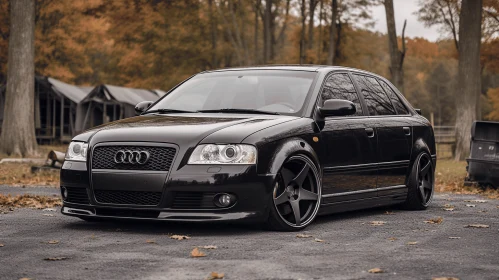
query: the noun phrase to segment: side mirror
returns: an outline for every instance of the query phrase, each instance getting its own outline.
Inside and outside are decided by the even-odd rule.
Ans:
[[[347,100],[337,99],[330,99],[325,101],[323,106],[319,108],[319,111],[322,117],[337,116],[345,116],[352,115],[356,113],[356,108],[354,103]]]
[[[420,115],[422,115],[422,113],[421,109],[415,109],[416,112]]]
[[[143,101],[139,103],[135,106],[135,111],[136,115],[139,115],[146,111],[154,102],[152,101]]]

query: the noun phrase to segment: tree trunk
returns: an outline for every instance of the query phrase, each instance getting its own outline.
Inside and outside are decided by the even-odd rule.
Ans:
[[[213,69],[218,67],[217,56],[216,57],[217,41],[217,24],[215,20],[215,16],[214,14],[215,12],[213,8],[213,0],[208,0],[209,6],[210,17],[211,35],[211,48],[212,56],[211,60],[212,68]]]
[[[401,52],[398,48],[397,36],[396,31],[394,12],[393,0],[384,0],[387,24],[387,30],[389,42],[390,63],[390,67],[391,79],[393,83],[399,90],[403,92],[404,87],[403,74],[403,62],[405,51]],[[404,41],[404,38],[401,39]],[[404,27],[405,30],[405,24]]]
[[[254,18],[254,58],[255,64],[260,64],[259,53],[258,42],[258,38],[259,30],[258,32],[259,26],[259,18],[258,14],[260,9],[261,1],[262,0],[257,0],[257,1],[254,7],[254,13],[255,11]]]
[[[265,2],[264,23],[264,63],[268,63],[270,60],[272,39],[271,38],[271,18],[272,0],[266,0]]]
[[[330,28],[329,39],[329,46],[327,62],[328,65],[333,65],[334,63],[335,52],[336,52],[335,48],[336,42],[335,43],[336,27],[336,20],[338,12],[338,5],[337,0],[332,0],[331,4],[332,10],[331,24]]]
[[[306,15],[306,11],[305,0],[302,0],[301,3],[301,26],[300,47],[300,64],[303,64],[305,60],[305,29]]]
[[[312,50],[313,48],[314,28],[315,9],[317,4],[317,0],[309,0],[309,14],[308,33],[308,37],[307,48],[308,50]]]
[[[37,145],[35,135],[34,112],[34,40],[35,0],[18,0],[10,2],[10,34],[8,52],[8,70],[6,100],[2,130],[0,137],[0,147],[3,152],[9,155],[15,155],[24,156],[36,154]]]
[[[321,53],[323,45],[322,30],[323,12],[323,2],[325,1],[320,1],[319,14],[319,34],[317,52],[317,63],[320,64],[321,64]]]
[[[460,91],[456,98],[456,112],[458,112],[456,119],[456,141],[455,160],[463,160],[469,156],[471,135],[471,127],[476,118],[477,97],[480,93],[481,88],[480,69],[481,20],[482,12],[482,0],[463,0],[460,13],[459,36],[459,55],[458,78],[458,84],[457,89]]]

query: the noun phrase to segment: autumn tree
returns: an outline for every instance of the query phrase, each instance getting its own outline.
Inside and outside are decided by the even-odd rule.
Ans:
[[[388,39],[390,56],[390,67],[391,79],[393,83],[399,90],[404,91],[404,78],[403,65],[405,57],[406,51],[405,37],[404,34],[407,21],[404,21],[402,32],[402,50],[399,50],[395,22],[394,8],[393,4],[393,0],[384,0],[385,11],[386,15]]]
[[[10,21],[8,51],[8,62],[7,85],[4,116],[0,138],[0,147],[3,152],[9,155],[27,156],[36,153],[37,145],[35,136],[34,117],[34,39],[35,17],[35,0],[18,0],[16,1],[10,1]]]
[[[482,0],[463,0],[462,3],[459,22],[459,43],[458,47],[459,51],[458,84],[459,93],[456,99],[456,112],[458,112],[456,120],[456,143],[455,160],[464,160],[469,154],[470,146],[471,128],[472,124],[476,119],[477,113],[476,109],[477,103],[477,95],[479,95],[481,89],[480,66],[481,21],[482,11]]]

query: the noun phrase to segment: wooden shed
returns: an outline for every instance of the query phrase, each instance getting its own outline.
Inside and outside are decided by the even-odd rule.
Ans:
[[[150,90],[142,89],[128,88],[110,85],[101,85],[96,87],[82,100],[77,109],[75,129],[77,134],[91,127],[120,119],[135,116],[135,105],[142,101],[155,101],[159,98],[158,94]]]

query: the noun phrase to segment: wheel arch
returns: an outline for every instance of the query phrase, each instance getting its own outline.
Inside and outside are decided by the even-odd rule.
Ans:
[[[288,159],[292,156],[297,154],[301,154],[307,156],[315,165],[319,174],[320,179],[322,179],[322,170],[319,158],[313,147],[305,140],[301,138],[296,137],[280,141],[271,157],[271,159],[266,169],[266,174],[277,174],[284,163]]]
[[[406,184],[407,186],[407,181],[409,177],[410,176],[415,162],[419,155],[423,152],[425,152],[432,158],[431,150],[430,149],[429,145],[425,142],[423,138],[419,138],[414,141],[413,148],[412,148],[410,161],[406,176]],[[433,164],[433,172],[435,168],[435,164]]]

